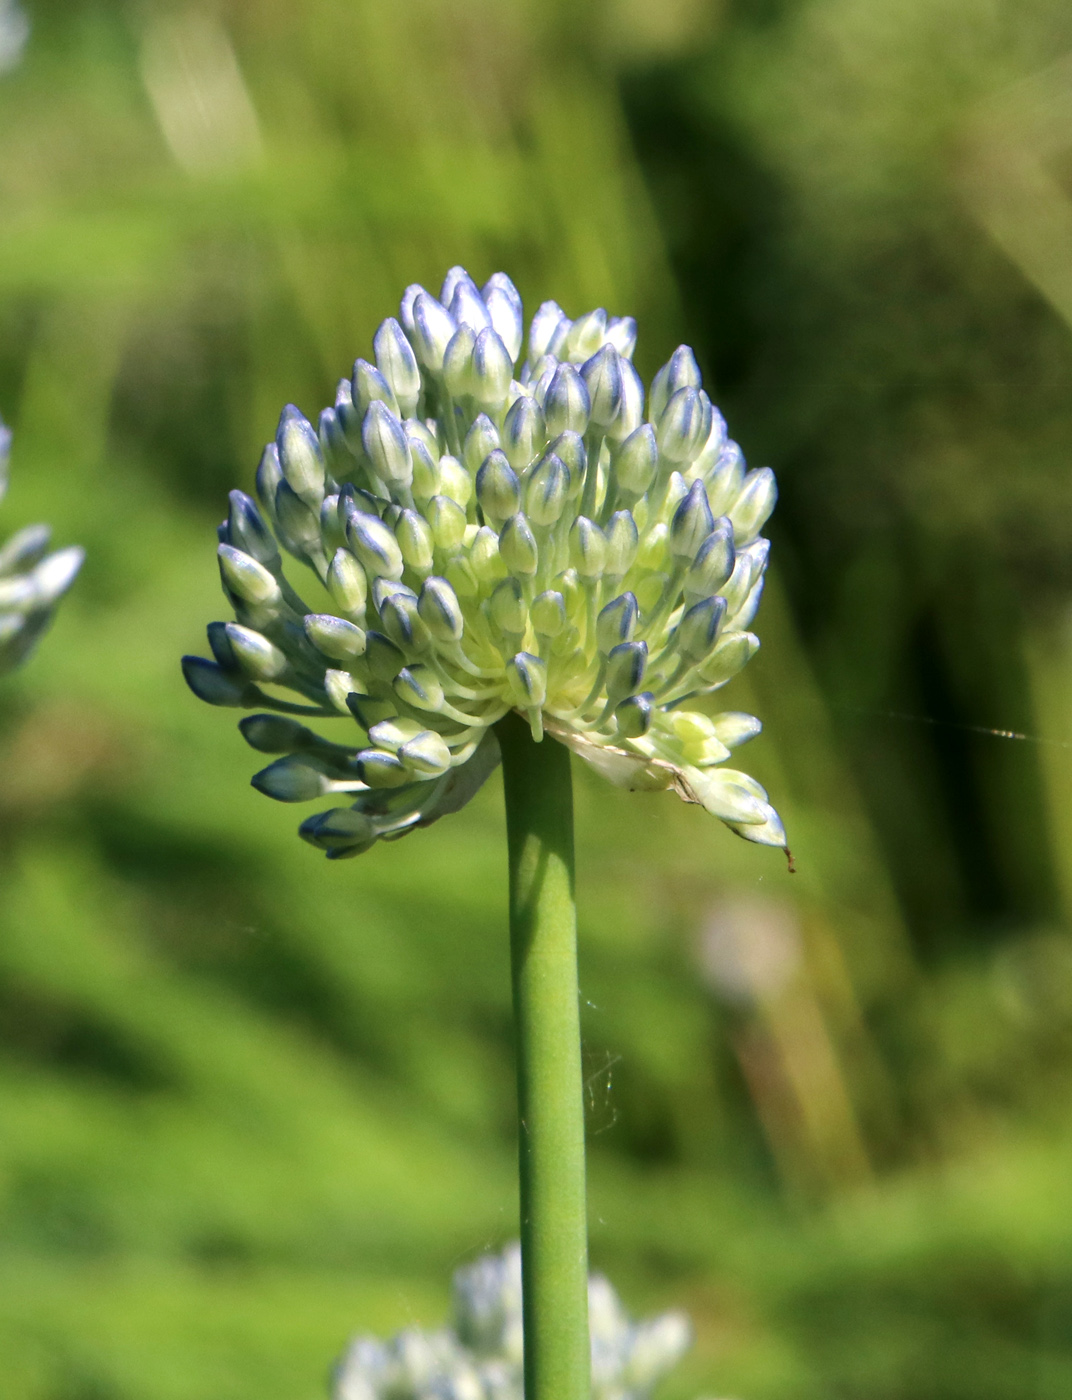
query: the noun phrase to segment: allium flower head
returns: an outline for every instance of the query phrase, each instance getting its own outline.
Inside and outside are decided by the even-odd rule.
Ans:
[[[431,1333],[410,1327],[385,1343],[371,1336],[354,1339],[338,1366],[333,1389],[334,1400],[524,1400],[523,1369],[521,1254],[516,1243],[499,1255],[488,1255],[454,1274],[452,1326]],[[593,1400],[646,1400],[659,1381],[678,1363],[691,1341],[691,1328],[685,1315],[674,1311],[638,1323],[629,1318],[608,1279],[598,1274],[589,1278],[589,1314],[591,1341]]]
[[[0,547],[0,675],[11,670],[25,659],[52,619],[58,601],[70,586],[83,562],[84,552],[79,546],[48,553],[51,533],[47,525],[33,525],[19,531]],[[0,502],[5,495],[8,481],[8,464],[12,433],[0,422]]]
[[[759,783],[725,763],[761,726],[753,716],[719,709],[718,693],[759,648],[750,627],[760,602],[769,546],[759,533],[776,500],[772,471],[749,470],[707,395],[692,350],[680,346],[646,391],[632,363],[636,322],[597,310],[571,321],[554,301],[539,306],[525,335],[521,297],[501,272],[479,289],[463,269],[453,268],[438,297],[414,285],[374,336],[374,361],[359,360],[315,425],[288,405],[256,471],[257,504],[237,490],[219,534],[219,566],[237,620],[208,627],[213,660],[185,657],[186,680],[199,697],[213,704],[274,710],[246,718],[239,727],[253,748],[279,757],[252,781],[277,801],[303,801],[340,793],[347,802],[307,819],[300,834],[333,858],[353,855],[462,806],[499,762],[493,725],[513,709],[526,717],[537,740],[549,733],[621,787],[675,790],[750,840],[784,847],[782,826]],[[280,548],[312,570],[316,603],[301,598],[284,574]],[[297,719],[338,714],[357,726],[332,743]],[[279,686],[301,699],[279,699]]]

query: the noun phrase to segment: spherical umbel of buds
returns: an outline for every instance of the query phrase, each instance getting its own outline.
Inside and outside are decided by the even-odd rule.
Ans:
[[[326,796],[333,805],[302,824],[302,837],[333,860],[345,858],[458,810],[498,764],[497,722],[512,710],[622,786],[676,789],[753,842],[784,846],[782,826],[758,783],[724,764],[731,750],[759,732],[759,721],[721,708],[718,694],[759,647],[751,630],[762,593],[769,545],[758,535],[777,498],[774,477],[767,467],[749,472],[706,393],[692,350],[680,346],[646,391],[632,363],[636,323],[598,309],[572,321],[555,301],[541,305],[526,332],[521,299],[509,278],[497,272],[479,289],[463,268],[451,268],[438,295],[413,285],[373,338],[373,361],[359,358],[315,423],[288,405],[255,473],[259,504],[236,490],[219,534],[219,570],[236,620],[208,628],[212,659],[186,658],[185,677],[196,694],[211,704],[260,710],[241,727],[251,746],[278,758],[254,780],[259,790],[282,802]],[[5,615],[26,603],[44,544],[30,535],[0,553],[0,665],[4,658]],[[286,554],[313,572],[322,586],[316,603],[305,603],[297,575],[283,572]],[[40,588],[63,585],[62,556]],[[320,720],[343,726],[338,740],[315,732]]]
[[[0,675],[12,670],[26,659],[51,622],[60,599],[74,581],[84,560],[84,550],[73,546],[49,554],[51,531],[46,525],[31,525],[20,530],[0,547]],[[0,421],[0,503],[6,494],[12,432]]]

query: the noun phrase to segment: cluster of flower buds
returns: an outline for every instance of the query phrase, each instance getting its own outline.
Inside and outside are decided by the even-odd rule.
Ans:
[[[749,628],[759,605],[769,547],[759,534],[777,498],[771,470],[751,470],[704,391],[694,354],[682,345],[646,389],[632,363],[636,322],[594,311],[572,322],[554,301],[542,304],[530,324],[525,361],[522,301],[508,276],[495,273],[481,290],[457,267],[448,273],[439,297],[413,285],[374,337],[374,361],[358,360],[315,426],[288,405],[255,476],[259,504],[235,490],[218,548],[223,587],[238,620],[208,627],[213,660],[187,656],[183,668],[193,692],[212,704],[273,710],[247,717],[239,727],[249,744],[277,759],[253,778],[254,787],[283,802],[345,794],[347,803],[305,821],[300,834],[333,858],[353,855],[458,808],[475,792],[499,760],[493,725],[513,709],[527,717],[536,740],[550,733],[622,787],[676,790],[752,841],[784,847],[783,826],[756,780],[724,765],[732,750],[761,729],[753,716],[719,710],[718,693],[760,645]],[[280,546],[316,574],[324,602],[310,607],[284,576]],[[330,743],[301,721],[335,714],[351,717],[361,730],[360,742]]]
[[[366,1336],[355,1339],[337,1367],[333,1400],[475,1400],[524,1400],[520,1247],[514,1244],[501,1255],[488,1255],[454,1275],[452,1326],[430,1334],[411,1327],[385,1343]],[[643,1400],[680,1359],[691,1342],[690,1324],[684,1315],[674,1311],[637,1324],[630,1320],[609,1282],[598,1274],[589,1279],[589,1319],[591,1338],[593,1400]]]
[[[12,669],[25,659],[52,619],[58,601],[71,585],[83,562],[84,552],[79,546],[48,553],[51,533],[47,525],[32,525],[18,532],[0,548],[0,675]],[[10,430],[0,422],[0,502],[6,493],[11,436]]]

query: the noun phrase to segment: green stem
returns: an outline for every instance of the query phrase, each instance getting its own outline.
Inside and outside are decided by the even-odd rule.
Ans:
[[[572,794],[569,751],[555,740],[534,743],[527,723],[512,713],[496,726],[502,752],[509,855],[511,942],[517,1066],[522,1264],[523,1270],[525,1400],[589,1400],[590,1352],[587,1307],[587,1247],[583,1102],[577,969]]]

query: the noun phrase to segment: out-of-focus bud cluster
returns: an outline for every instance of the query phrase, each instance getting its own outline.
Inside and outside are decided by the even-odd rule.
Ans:
[[[512,709],[527,717],[536,740],[549,732],[622,787],[678,790],[749,840],[784,847],[782,824],[755,779],[723,766],[733,750],[761,729],[754,717],[720,710],[718,693],[759,648],[751,627],[761,598],[769,544],[759,535],[777,497],[770,469],[749,470],[704,390],[692,350],[680,346],[646,391],[631,361],[636,323],[598,310],[571,321],[554,301],[539,306],[525,338],[521,299],[509,278],[497,273],[480,290],[462,268],[453,268],[438,297],[413,285],[374,337],[374,361],[359,360],[315,425],[288,405],[256,471],[257,503],[237,490],[219,534],[219,567],[237,621],[209,626],[212,659],[185,658],[185,677],[197,696],[216,705],[272,709],[241,722],[248,743],[275,758],[252,782],[281,802],[344,794],[347,802],[309,818],[300,833],[333,859],[353,855],[462,806],[499,761],[493,725]],[[280,547],[316,574],[324,602],[303,601],[284,575]],[[325,741],[299,720],[336,714],[355,720],[361,737],[341,744]]]
[[[59,600],[71,585],[83,562],[84,550],[73,546],[49,554],[50,530],[47,525],[31,525],[19,531],[0,547],[0,674],[12,670],[26,658],[51,621]],[[8,466],[12,433],[0,422],[0,502],[7,492]]]
[[[334,1400],[493,1400],[524,1400],[520,1247],[514,1244],[501,1255],[488,1255],[454,1275],[452,1325],[430,1334],[411,1327],[386,1342],[361,1336],[352,1343],[337,1367],[333,1391]],[[591,1336],[593,1400],[643,1400],[682,1357],[691,1342],[691,1328],[685,1315],[674,1311],[639,1323],[630,1320],[609,1282],[598,1274],[589,1279],[589,1319]]]

